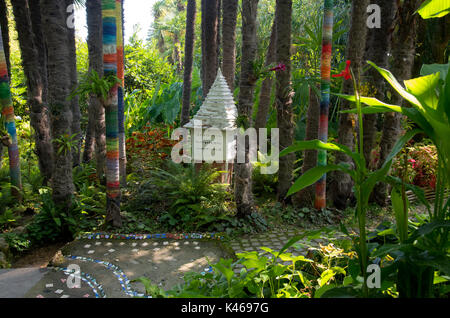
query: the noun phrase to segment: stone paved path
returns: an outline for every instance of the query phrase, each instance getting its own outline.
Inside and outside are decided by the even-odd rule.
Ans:
[[[183,282],[183,275],[188,271],[205,272],[211,270],[210,265],[216,262],[221,258],[235,257],[236,253],[255,251],[262,252],[261,247],[268,247],[278,252],[290,239],[299,233],[293,231],[287,231],[249,235],[229,241],[221,240],[157,238],[149,238],[113,239],[109,238],[89,239],[83,238],[70,243],[62,249],[62,254],[33,287],[21,285],[10,279],[7,283],[9,289],[16,293],[0,293],[0,297],[61,298],[91,298],[100,297],[116,298],[142,296],[145,290],[143,284],[131,281],[140,277],[146,277],[161,288],[167,290]],[[306,245],[296,244],[287,251],[295,255],[306,254],[309,246],[316,246],[327,243],[325,239],[306,241]],[[68,281],[74,281],[74,273],[70,277],[69,265],[71,269],[79,267],[81,273],[75,273],[75,277],[80,278],[81,288],[68,288]],[[240,271],[241,267],[237,265],[236,272]],[[0,272],[0,285],[2,280]]]

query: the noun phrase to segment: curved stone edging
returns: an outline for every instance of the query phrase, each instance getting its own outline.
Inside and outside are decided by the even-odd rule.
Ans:
[[[65,257],[68,259],[72,259],[87,262],[89,262],[101,265],[107,269],[112,271],[114,275],[118,280],[125,294],[129,296],[134,297],[153,298],[150,296],[146,296],[145,294],[134,291],[131,286],[130,281],[126,275],[120,267],[106,261],[96,260],[88,257],[78,256],[74,256],[70,255]]]
[[[80,274],[79,278],[87,284],[92,290],[93,291],[96,298],[106,298],[106,295],[101,284],[97,283],[96,279],[94,278],[90,275],[88,273],[80,272]],[[75,275],[74,272],[70,272],[67,268],[54,267],[55,270],[62,271],[66,276]]]
[[[171,233],[145,234],[117,234],[103,233],[86,233],[78,236],[77,239],[124,239],[128,240],[132,239],[136,240],[153,239],[174,239],[178,240],[187,239],[210,239],[221,240],[225,237],[220,233],[179,233],[175,234]]]

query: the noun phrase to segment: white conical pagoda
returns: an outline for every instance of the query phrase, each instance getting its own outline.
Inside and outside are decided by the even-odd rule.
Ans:
[[[216,79],[209,92],[203,104],[189,123],[184,126],[186,128],[194,128],[194,121],[201,121],[201,127],[206,129],[213,127],[221,130],[234,129],[238,112],[234,100],[233,95],[220,69],[219,68]]]
[[[201,107],[193,118],[183,127],[190,130],[188,137],[189,142],[191,145],[191,153],[192,157],[196,163],[207,162],[214,162],[216,167],[220,168],[221,171],[227,171],[223,174],[221,179],[223,183],[231,183],[231,172],[233,168],[233,163],[235,155],[236,140],[230,137],[230,132],[234,132],[236,128],[236,121],[238,114],[232,93],[220,69],[217,71],[217,77]],[[214,159],[209,159],[208,154],[213,154]],[[220,132],[222,136],[217,136],[215,132]]]

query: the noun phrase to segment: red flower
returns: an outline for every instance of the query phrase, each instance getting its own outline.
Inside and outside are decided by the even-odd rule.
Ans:
[[[350,66],[351,62],[352,61],[348,60],[346,62],[346,67],[344,71],[343,71],[339,74],[332,75],[333,78],[342,77],[344,77],[345,80],[348,80],[352,78],[350,70]]]
[[[286,65],[281,63],[276,67],[269,70],[270,71],[285,71],[286,69]]]

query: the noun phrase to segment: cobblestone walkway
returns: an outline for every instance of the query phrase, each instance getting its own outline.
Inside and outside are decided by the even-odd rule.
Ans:
[[[23,291],[21,297],[20,285],[15,287],[14,280],[8,280],[8,287],[14,290],[15,297],[46,298],[95,298],[110,297],[115,298],[143,296],[145,290],[142,284],[132,281],[140,277],[146,277],[153,283],[166,290],[182,283],[184,274],[190,271],[204,272],[212,270],[209,264],[213,264],[221,258],[230,258],[239,253],[256,251],[263,253],[262,246],[278,252],[292,238],[301,233],[293,230],[281,231],[248,235],[229,241],[213,235],[202,236],[197,234],[191,236],[151,235],[112,236],[108,235],[95,235],[78,239],[64,247],[52,268],[48,269],[46,273],[33,287]],[[286,251],[296,255],[307,255],[308,248],[328,244],[326,238],[308,240],[304,238]],[[79,267],[80,272],[75,275],[80,278],[80,288],[69,288],[67,282],[71,278],[69,270],[75,265]],[[238,265],[235,271],[239,272],[242,267]]]

